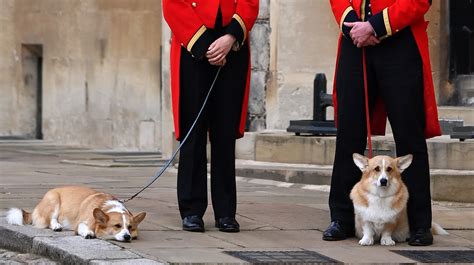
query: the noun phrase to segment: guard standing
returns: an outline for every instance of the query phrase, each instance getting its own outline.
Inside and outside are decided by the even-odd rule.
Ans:
[[[354,209],[349,197],[349,193],[360,177],[360,172],[353,162],[352,157],[353,152],[363,154],[366,148],[367,138],[363,72],[366,71],[367,79],[370,122],[373,134],[384,134],[387,115],[390,122],[396,144],[397,157],[413,153],[413,164],[401,175],[409,190],[408,213],[410,229],[409,245],[431,245],[433,240],[430,229],[432,221],[428,156],[425,138],[441,135],[438,119],[431,70],[426,29],[428,24],[424,19],[424,15],[428,10],[431,4],[429,0],[412,1],[408,0],[331,0],[332,10],[342,32],[340,37],[333,93],[336,119],[338,130],[337,134],[335,159],[329,201],[332,222],[323,235],[323,240],[341,240],[354,235]],[[365,68],[363,63],[365,53]]]
[[[204,232],[204,224],[202,218],[208,205],[207,194],[207,167],[206,150],[208,130],[211,147],[211,193],[216,225],[222,232],[239,232],[240,228],[236,219],[235,146],[236,139],[242,137],[244,132],[247,110],[250,74],[249,32],[258,16],[259,0],[163,0],[163,14],[172,32],[171,57],[171,78],[172,100],[176,138],[181,141],[190,128],[200,109],[219,67],[222,67],[205,110],[180,152],[178,175],[178,196],[179,208],[183,223],[183,229],[187,231]]]

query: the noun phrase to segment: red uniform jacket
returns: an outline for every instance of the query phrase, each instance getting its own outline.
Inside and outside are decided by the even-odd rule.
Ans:
[[[428,43],[428,39],[426,31],[428,24],[424,19],[424,15],[430,7],[431,1],[427,0],[374,0],[370,2],[372,11],[374,15],[368,20],[371,24],[378,38],[381,39],[387,38],[406,27],[410,27],[415,39],[422,59],[424,87],[424,107],[426,122],[425,137],[429,138],[441,135],[441,130],[439,124],[437,109],[432,78]],[[364,14],[366,0],[330,0],[333,12],[343,34],[347,36],[348,30],[343,24],[343,22],[365,21]],[[370,113],[372,130],[374,134],[384,135],[386,122],[386,112],[383,103],[379,98]],[[336,85],[334,81],[333,97],[335,112],[335,117],[337,114]],[[339,47],[342,36],[342,33],[339,40]],[[337,59],[339,57],[340,48],[338,51]]]
[[[185,47],[192,56],[198,60],[203,58],[209,46],[215,39],[208,29],[213,29],[215,25],[219,6],[222,14],[222,24],[226,28],[226,32],[231,34],[237,39],[233,49],[238,50],[244,43],[248,43],[248,35],[255,22],[258,15],[259,4],[258,0],[163,0],[163,14],[172,32],[171,57],[171,80],[172,100],[176,138],[179,139],[181,135],[179,124],[180,58],[181,52],[181,47]],[[247,113],[248,99],[251,68],[249,64],[240,125],[237,137],[242,137],[244,132]]]

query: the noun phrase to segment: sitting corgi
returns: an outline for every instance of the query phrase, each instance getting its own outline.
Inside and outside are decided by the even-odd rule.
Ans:
[[[35,208],[32,214],[21,209],[15,208],[10,209],[7,215],[7,223],[15,225],[33,224],[36,228],[46,228],[48,227],[54,231],[61,231],[63,228],[76,231],[74,232],[86,239],[89,239],[97,237],[103,239],[111,239],[128,242],[138,237],[138,225],[146,216],[145,211],[134,216],[123,204],[110,194],[102,193],[86,187],[71,186],[52,189],[48,191],[40,202]]]
[[[359,154],[353,154],[353,159],[355,163],[363,173],[361,179],[353,188],[349,196],[353,202],[355,215],[355,224],[356,236],[360,239],[359,245],[373,245],[375,240],[380,240],[381,245],[391,246],[398,242],[402,242],[410,237],[410,232],[407,213],[408,190],[401,178],[401,174],[405,169],[409,167],[412,161],[412,155],[408,155],[396,158],[395,159],[388,156],[377,156],[371,159]],[[448,234],[438,225],[433,222],[432,229],[433,234]]]

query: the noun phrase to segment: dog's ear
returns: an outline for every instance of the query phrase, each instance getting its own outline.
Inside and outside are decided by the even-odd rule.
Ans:
[[[108,215],[101,210],[102,209],[96,208],[93,211],[93,215],[95,219],[98,223],[103,224],[105,225],[108,221],[109,219]]]
[[[361,171],[365,171],[366,168],[367,170],[369,160],[368,158],[362,155],[355,153],[353,155],[353,160],[356,165]]]
[[[138,214],[133,217],[133,220],[137,225],[142,222],[146,215],[146,213],[144,212],[142,212]]]
[[[404,156],[396,158],[397,162],[397,166],[399,169],[400,173],[402,172],[411,165],[413,157],[411,154],[409,154]]]

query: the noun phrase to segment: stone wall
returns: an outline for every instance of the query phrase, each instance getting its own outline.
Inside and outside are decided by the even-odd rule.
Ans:
[[[311,118],[312,112],[313,91],[312,86],[315,73],[325,73],[328,80],[328,86],[332,88],[332,83],[334,68],[334,61],[337,43],[338,28],[333,17],[328,1],[296,0],[276,0],[271,2],[271,26],[272,30],[271,43],[271,61],[270,65],[271,79],[267,92],[267,129],[286,129],[291,119],[304,119]]]
[[[161,15],[161,2],[154,0],[0,0],[0,94],[0,136],[31,135],[34,128],[36,106],[31,105],[31,92],[26,83],[23,44],[38,44],[43,46],[43,116],[42,121],[44,138],[62,143],[108,148],[135,150],[162,150],[166,153],[170,152],[174,143],[169,87],[169,48],[170,32]],[[325,73],[328,81],[328,93],[332,92],[337,41],[339,30],[327,1],[303,0],[260,0],[260,13],[251,35],[252,69],[248,127],[250,131],[261,131],[265,129],[286,129],[290,119],[306,119],[312,117],[313,80],[316,73]],[[427,17],[431,22],[428,30],[436,92],[438,96],[449,95],[451,87],[447,83],[447,1],[435,0]],[[332,118],[332,111],[328,110],[328,118]]]
[[[160,80],[161,6],[160,1],[150,0],[68,0],[64,1],[46,0],[0,0],[1,41],[0,56],[0,91],[2,95],[0,105],[0,135],[25,135],[25,119],[18,118],[24,108],[21,103],[21,92],[25,85],[21,62],[22,44],[38,44],[43,46],[43,81],[42,122],[44,139],[62,143],[101,148],[156,150],[160,148],[161,130],[161,88]]]
[[[249,131],[259,131],[266,128],[266,95],[267,83],[270,76],[269,74],[270,50],[270,36],[271,32],[270,23],[270,0],[260,0],[260,8],[258,18],[251,32],[250,40],[251,42],[252,69],[250,93],[249,98],[248,119],[249,123],[247,127]]]
[[[428,32],[431,62],[435,92],[436,93],[439,105],[443,105],[451,97],[454,92],[454,87],[448,82],[449,64],[449,1],[438,0],[434,0],[430,10],[426,16],[426,20],[429,21]]]
[[[20,121],[19,113],[15,110],[18,103],[17,93],[15,83],[15,65],[17,61],[19,61],[18,51],[15,47],[15,40],[14,35],[15,29],[13,21],[14,21],[14,0],[0,0],[0,26],[1,30],[0,35],[0,94],[2,95],[0,98],[0,136],[17,134],[20,132],[29,132],[32,130],[28,126],[24,126],[22,121]]]

